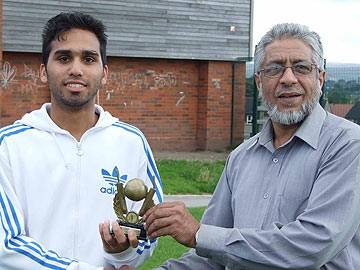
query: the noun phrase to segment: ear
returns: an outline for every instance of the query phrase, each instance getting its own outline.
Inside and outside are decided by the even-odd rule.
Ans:
[[[320,71],[319,74],[318,83],[319,81],[319,88],[321,93],[319,94],[321,95],[323,94],[322,89],[323,86],[325,81],[326,75],[325,76],[325,71]]]
[[[320,71],[319,74],[319,79],[318,77],[319,81],[320,87],[321,89],[324,83],[326,78],[326,74],[325,71]]]
[[[103,76],[101,80],[102,85],[105,85],[107,81],[108,75],[108,66],[106,65],[104,65],[103,70]]]
[[[40,78],[41,82],[46,83],[48,82],[46,67],[44,64],[41,64],[40,67]]]
[[[254,73],[254,75],[256,86],[258,90],[262,88],[261,77],[260,79],[260,74],[256,73]]]

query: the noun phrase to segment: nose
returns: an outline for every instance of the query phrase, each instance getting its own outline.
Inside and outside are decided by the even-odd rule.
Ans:
[[[76,60],[72,61],[71,66],[70,64],[68,72],[70,76],[81,77],[83,74],[82,64],[81,61],[74,59]]]
[[[286,85],[292,85],[297,83],[298,82],[297,78],[294,74],[291,68],[290,67],[286,67],[283,74],[282,75],[280,79],[280,83]]]

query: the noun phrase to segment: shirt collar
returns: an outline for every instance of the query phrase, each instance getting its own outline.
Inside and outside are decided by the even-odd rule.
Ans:
[[[317,149],[319,143],[320,137],[320,133],[326,117],[326,113],[319,103],[315,106],[315,107],[313,111],[304,121],[295,133],[294,137],[295,136],[296,136],[301,139],[315,149]]]
[[[312,148],[317,149],[320,137],[320,133],[326,116],[326,112],[318,102],[311,114],[307,116],[301,125],[297,130],[294,135],[295,136],[301,139],[312,147]],[[273,130],[272,123],[269,118],[265,123],[261,131],[259,139],[259,143],[264,146],[268,143],[273,141]]]

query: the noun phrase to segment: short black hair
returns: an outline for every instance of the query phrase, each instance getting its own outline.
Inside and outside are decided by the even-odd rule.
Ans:
[[[43,64],[47,65],[48,60],[51,49],[51,44],[55,39],[59,40],[61,34],[68,31],[72,29],[80,29],[89,31],[95,34],[99,41],[100,45],[100,53],[103,65],[107,65],[106,50],[107,40],[107,36],[105,33],[106,29],[104,25],[101,21],[96,19],[90,15],[79,12],[72,12],[66,13],[62,12],[49,20],[45,25],[42,34],[42,60]]]

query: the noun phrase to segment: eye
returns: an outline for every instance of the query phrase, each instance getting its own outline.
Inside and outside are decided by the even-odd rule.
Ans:
[[[66,55],[61,55],[63,56],[60,56],[56,59],[61,63],[68,63],[70,61],[70,57]]]
[[[294,65],[293,68],[295,72],[302,74],[309,74],[312,70],[312,65],[310,64],[304,63],[301,63]]]
[[[273,76],[278,74],[282,71],[283,67],[279,65],[275,65],[271,66],[264,68],[264,74],[267,76]]]
[[[84,59],[84,62],[88,64],[95,62],[97,60],[95,58],[90,56],[86,56]]]

